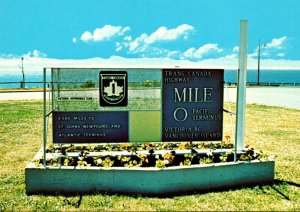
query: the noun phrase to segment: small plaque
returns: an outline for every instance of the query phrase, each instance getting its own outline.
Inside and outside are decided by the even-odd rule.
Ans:
[[[125,71],[101,71],[99,77],[100,77],[99,82],[100,83],[99,88],[99,96],[100,106],[107,107],[123,106],[127,106],[128,102],[128,83],[127,72]]]
[[[60,111],[62,112],[54,111],[53,114],[53,143],[105,143],[114,142],[112,143],[128,142],[129,133],[128,132],[128,112],[124,111],[119,111],[83,112],[82,111],[74,112]]]

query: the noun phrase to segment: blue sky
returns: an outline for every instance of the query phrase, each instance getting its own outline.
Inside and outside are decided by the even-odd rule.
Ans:
[[[300,60],[300,0],[294,0],[106,0],[94,0],[90,1],[82,0],[29,0],[25,2],[16,0],[0,0],[0,58],[18,58],[22,56],[64,59],[84,59],[97,57],[104,58],[109,58],[113,56],[118,56],[126,58],[169,58],[179,60],[199,61],[214,58],[234,58],[238,57],[239,31],[239,21],[243,19],[248,20],[248,54],[250,58],[256,58],[258,42],[260,38],[265,45],[262,49],[262,59],[287,60]]]

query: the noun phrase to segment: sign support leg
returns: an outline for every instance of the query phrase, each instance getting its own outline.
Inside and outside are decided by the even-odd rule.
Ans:
[[[46,99],[47,101],[46,96],[46,68],[44,68],[43,71],[44,84],[43,93],[44,102],[42,103],[44,103],[43,108],[44,106],[43,110],[44,124],[43,141],[43,165],[45,169],[46,167],[46,151],[47,135],[47,117],[45,116],[47,116],[46,112],[47,114],[46,107]]]
[[[244,150],[245,127],[245,120],[246,98],[246,91],[247,69],[247,54],[248,32],[248,21],[246,20],[241,20],[240,23],[240,35],[239,58],[239,64],[238,77],[237,96],[236,117],[236,121],[235,144],[235,162],[236,160],[236,152]]]

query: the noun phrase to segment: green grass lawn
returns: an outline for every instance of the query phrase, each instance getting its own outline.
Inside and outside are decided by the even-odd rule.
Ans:
[[[282,108],[253,105],[247,105],[246,124],[246,143],[258,150],[262,150],[267,154],[276,156],[276,171],[274,184],[236,189],[224,191],[191,194],[166,198],[135,196],[100,194],[70,196],[54,195],[37,195],[27,196],[25,192],[25,181],[24,170],[27,162],[31,160],[42,145],[43,125],[42,115],[43,107],[42,102],[36,101],[0,101],[0,201],[0,211],[11,210],[67,210],[71,211],[78,210],[84,211],[89,210],[159,210],[227,210],[276,210],[281,211],[291,210],[300,211],[300,110],[294,110]],[[224,115],[224,135],[231,134],[231,126],[229,115]]]

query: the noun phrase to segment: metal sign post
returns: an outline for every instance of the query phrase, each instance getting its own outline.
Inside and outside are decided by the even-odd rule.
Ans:
[[[43,114],[44,120],[43,118],[44,123],[43,136],[43,165],[46,169],[46,153],[47,137],[47,121],[46,100],[47,102],[46,95],[46,68],[44,68],[43,71],[43,79],[44,83],[43,88],[43,99],[44,99],[43,103],[44,103],[43,110]]]

